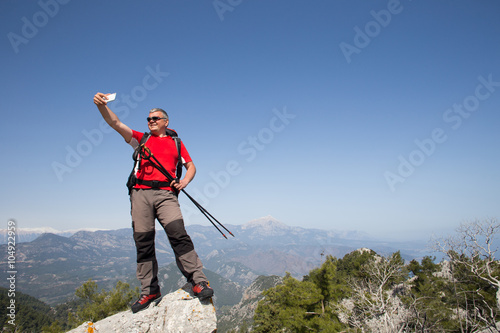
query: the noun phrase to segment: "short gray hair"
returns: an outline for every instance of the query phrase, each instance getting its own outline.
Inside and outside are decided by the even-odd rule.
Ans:
[[[166,120],[170,120],[169,119],[167,112],[160,108],[154,108],[150,110],[149,113],[157,112],[161,112],[166,119]]]

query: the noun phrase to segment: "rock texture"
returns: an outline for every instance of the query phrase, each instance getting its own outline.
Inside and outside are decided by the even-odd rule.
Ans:
[[[134,314],[129,310],[114,315],[97,322],[93,323],[94,332],[98,333],[113,332],[124,332],[133,333],[145,332],[152,333],[163,332],[167,333],[171,332],[179,333],[183,332],[190,333],[212,333],[217,331],[217,321],[215,309],[211,300],[201,302],[198,298],[194,298],[187,284],[186,286],[174,292],[164,296],[156,305],[152,304],[146,309]],[[89,324],[85,323],[67,333],[78,333],[89,332]]]

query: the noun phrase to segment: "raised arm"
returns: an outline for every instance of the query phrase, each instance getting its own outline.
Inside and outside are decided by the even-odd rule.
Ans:
[[[127,143],[131,141],[133,133],[131,129],[128,126],[121,122],[117,115],[110,109],[109,109],[107,105],[106,98],[107,94],[97,93],[94,97],[94,101],[103,118],[107,123],[111,127],[115,130],[124,138]]]

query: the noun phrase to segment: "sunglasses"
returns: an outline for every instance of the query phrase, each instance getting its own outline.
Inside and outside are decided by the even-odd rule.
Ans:
[[[147,120],[148,122],[153,121],[155,122],[161,119],[165,119],[167,118],[163,118],[155,116],[153,117],[147,117]]]

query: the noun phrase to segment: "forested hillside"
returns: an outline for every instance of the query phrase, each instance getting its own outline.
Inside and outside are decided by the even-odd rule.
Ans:
[[[35,298],[17,291],[14,299],[9,296],[9,289],[0,287],[0,307],[5,315],[0,316],[0,328],[2,332],[14,332],[17,328],[17,332],[40,332],[43,326],[50,325],[55,321],[55,315],[50,306],[42,302]],[[15,301],[15,315],[11,317],[7,315],[9,312],[8,307],[12,299]]]
[[[437,264],[434,257],[427,256],[420,261],[414,260],[406,264],[398,251],[385,258],[368,249],[361,249],[347,254],[341,260],[329,255],[319,268],[313,270],[300,281],[287,274],[283,283],[264,292],[264,297],[255,311],[253,332],[407,332],[477,332],[486,328],[497,333],[496,324],[500,319],[500,264],[495,258],[496,249],[494,239],[500,229],[500,225],[494,220],[462,225],[456,237],[434,241],[435,248],[447,255],[447,259]]]
[[[494,219],[488,221],[463,224],[456,235],[448,238],[435,240],[433,244],[436,251],[442,253],[447,259],[437,262],[435,257],[427,256],[419,260],[405,261],[399,251],[383,256],[370,249],[362,248],[351,252],[340,258],[326,254],[322,263],[300,279],[288,274],[282,279],[278,277],[259,277],[244,293],[239,304],[232,306],[228,303],[220,314],[220,333],[231,332],[371,332],[487,332],[500,332],[496,327],[500,319],[500,264],[496,258],[497,246],[495,239],[500,230],[500,224]],[[89,280],[76,290],[75,299],[54,308],[20,292],[16,292],[16,326],[23,331],[61,332],[86,320],[106,317],[111,313],[127,309],[130,301],[137,297],[127,284],[119,282],[112,291],[98,291],[96,282]],[[9,301],[6,289],[0,289],[0,306],[6,308]],[[0,323],[4,331],[12,331],[5,316]],[[223,286],[216,283],[216,279],[211,277],[218,292],[222,297]],[[172,274],[163,272],[163,276],[172,275],[173,281],[179,281]],[[236,289],[231,294],[239,294]]]

